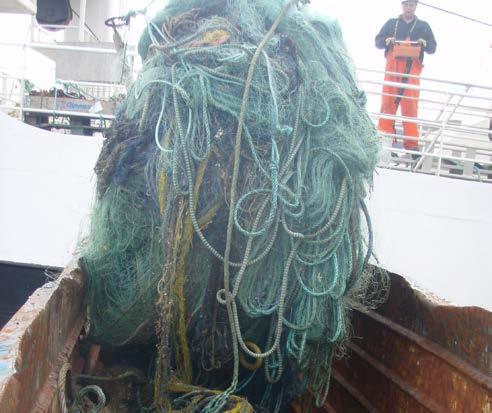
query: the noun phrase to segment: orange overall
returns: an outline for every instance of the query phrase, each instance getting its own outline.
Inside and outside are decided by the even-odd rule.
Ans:
[[[414,118],[418,117],[418,110],[419,90],[395,86],[384,85],[381,108],[381,114],[395,115],[398,108],[398,102],[401,106],[401,115],[405,117]],[[385,81],[402,83],[402,80],[409,85],[421,86],[419,77],[406,77],[388,74],[388,72],[400,73],[404,74],[407,66],[407,58],[394,58],[393,49],[388,52],[387,57]],[[405,137],[404,142],[404,148],[410,150],[418,148],[418,144],[419,132],[417,123],[413,122],[403,122],[404,133]],[[380,118],[378,128],[382,132],[390,134],[395,134],[394,120],[382,118]],[[413,58],[411,64],[410,70],[407,74],[418,76],[422,73],[422,64],[418,58]]]

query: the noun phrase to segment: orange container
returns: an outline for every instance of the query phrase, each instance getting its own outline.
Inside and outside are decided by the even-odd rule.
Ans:
[[[420,45],[414,43],[404,42],[396,42],[393,49],[393,53],[395,58],[418,58],[420,54],[421,50]]]

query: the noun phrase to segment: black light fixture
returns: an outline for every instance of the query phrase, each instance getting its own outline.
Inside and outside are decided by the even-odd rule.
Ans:
[[[37,0],[37,5],[36,20],[41,25],[68,25],[73,17],[71,5],[69,0]],[[50,30],[60,30],[61,28],[48,28]]]

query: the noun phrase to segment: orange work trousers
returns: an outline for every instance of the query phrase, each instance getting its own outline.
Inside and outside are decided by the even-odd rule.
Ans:
[[[419,90],[395,86],[384,85],[381,108],[381,114],[395,115],[398,108],[398,99],[401,110],[401,116],[412,118],[417,118],[418,114],[418,110]],[[385,81],[402,83],[402,78],[409,85],[413,85],[420,86],[420,79],[412,77],[404,77],[387,73],[392,72],[404,74],[407,64],[407,59],[395,58],[391,49],[387,56]],[[404,145],[405,149],[412,150],[418,149],[419,132],[417,123],[413,122],[403,122],[404,134]],[[380,118],[378,128],[382,132],[390,134],[395,134],[395,121],[390,119]],[[417,59],[412,59],[412,62],[409,73],[411,75],[420,76],[422,69],[422,63]]]

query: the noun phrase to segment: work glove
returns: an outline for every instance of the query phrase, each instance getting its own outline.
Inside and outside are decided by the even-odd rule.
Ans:
[[[424,49],[427,45],[427,44],[426,40],[425,40],[421,38],[420,37],[417,41]]]
[[[390,38],[386,38],[385,42],[386,46],[389,46],[394,44],[396,39],[393,37],[388,37]]]

